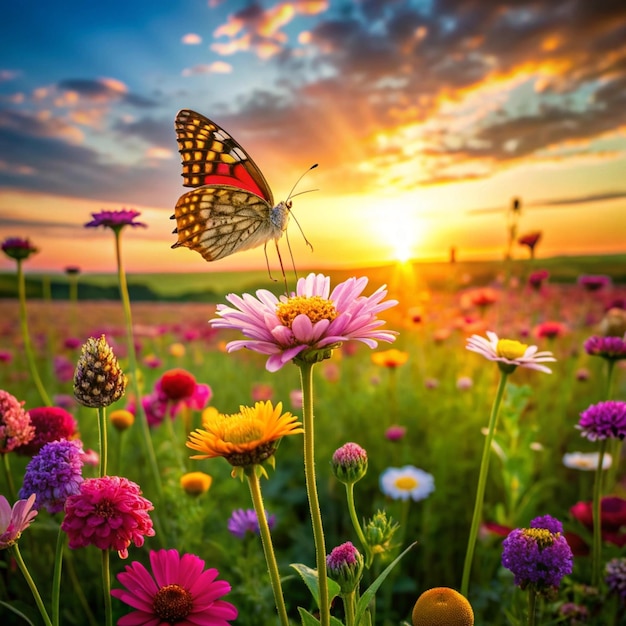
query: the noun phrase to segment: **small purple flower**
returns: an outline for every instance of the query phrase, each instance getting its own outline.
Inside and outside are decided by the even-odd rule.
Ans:
[[[573,553],[565,538],[560,532],[554,533],[545,528],[514,529],[503,541],[502,565],[514,574],[514,581],[522,590],[530,586],[537,592],[548,592],[559,586],[563,577],[571,573],[573,568]]]
[[[584,348],[588,355],[599,356],[608,360],[614,361],[626,359],[626,337],[610,336],[592,336],[585,341]]]
[[[592,405],[581,413],[579,422],[576,427],[582,431],[581,435],[591,441],[603,440],[611,438],[616,438],[623,440],[626,436],[626,402],[609,400]]]
[[[5,239],[1,246],[2,251],[10,258],[19,261],[23,260],[38,252],[38,249],[30,243],[29,239],[14,237],[10,237]]]
[[[368,460],[367,453],[362,447],[357,444],[352,442],[348,442],[336,450],[332,457],[332,467],[333,473],[338,480],[345,484],[353,484],[359,481],[366,474],[368,466]]]
[[[123,209],[115,211],[109,211],[105,210],[92,214],[93,220],[85,224],[85,227],[98,227],[102,226],[119,232],[124,226],[141,227],[146,227],[148,224],[134,221],[141,214],[139,211],[128,209]]]
[[[548,530],[554,534],[559,533],[563,534],[563,524],[557,519],[549,515],[537,517],[530,521],[530,528],[542,528]]]
[[[51,514],[63,511],[66,499],[71,495],[77,494],[83,481],[82,472],[83,463],[82,454],[82,445],[80,441],[59,440],[48,443],[42,447],[38,454],[31,459],[26,468],[22,487],[19,493],[20,498],[25,499],[31,494],[36,493],[35,509],[45,508]]]
[[[581,275],[578,279],[578,284],[586,290],[590,292],[595,292],[600,290],[607,286],[611,285],[611,277],[604,275]]]
[[[405,436],[406,432],[406,427],[399,425],[392,425],[386,429],[385,434],[386,439],[393,442],[401,440]]]
[[[618,594],[624,602],[626,600],[626,557],[612,558],[605,566],[605,580],[610,592]]]
[[[339,584],[343,594],[351,593],[356,587],[360,581],[363,570],[364,562],[363,557],[352,543],[348,541],[334,548],[326,558],[329,577],[334,580]]]
[[[256,513],[253,509],[238,509],[233,511],[228,521],[228,530],[236,537],[240,539],[244,539],[247,533],[260,534],[259,522]],[[275,524],[275,515],[268,515],[266,511],[266,516],[269,528],[272,529]]]

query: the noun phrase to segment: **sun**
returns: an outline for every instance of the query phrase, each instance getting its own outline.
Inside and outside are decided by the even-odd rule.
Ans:
[[[385,210],[385,217],[377,226],[378,235],[389,250],[388,254],[391,259],[398,262],[405,262],[415,257],[417,247],[423,240],[425,229],[424,221],[415,214],[416,210],[412,207],[394,205]]]

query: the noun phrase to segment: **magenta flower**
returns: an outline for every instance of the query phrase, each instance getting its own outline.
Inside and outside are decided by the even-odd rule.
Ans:
[[[14,450],[21,455],[33,456],[39,452],[44,445],[50,442],[63,439],[71,439],[77,434],[77,423],[73,416],[66,410],[57,406],[44,406],[30,409],[29,414],[31,422],[34,428],[34,436],[28,443],[21,445]]]
[[[38,249],[30,243],[29,239],[25,239],[16,237],[10,237],[5,239],[1,246],[2,251],[10,258],[19,261],[23,260],[38,252]]]
[[[578,278],[578,284],[583,287],[586,291],[593,292],[598,291],[606,287],[610,286],[612,281],[610,277],[606,275],[580,275]]]
[[[79,493],[68,497],[65,504],[65,517],[60,528],[69,536],[69,547],[73,549],[93,545],[102,550],[111,549],[118,551],[120,558],[127,558],[129,545],[133,542],[138,548],[143,545],[145,536],[154,536],[155,532],[148,512],[154,508],[151,502],[141,496],[139,485],[123,477],[113,476],[87,479],[81,483]]]
[[[31,523],[38,513],[33,507],[36,497],[34,493],[26,499],[19,499],[12,508],[4,496],[0,495],[0,549],[5,549],[11,547],[19,539],[21,534]]]
[[[229,626],[229,621],[237,618],[238,612],[235,606],[219,598],[231,591],[231,586],[227,581],[216,580],[219,573],[215,568],[205,569],[205,562],[194,554],[179,554],[176,549],[150,551],[151,574],[141,563],[136,561],[127,566],[116,578],[126,589],[112,589],[110,594],[136,610],[118,619],[117,626],[153,626],[171,624],[179,626]]]
[[[540,363],[557,361],[549,351],[539,352],[537,346],[529,346],[515,340],[501,339],[493,332],[487,331],[488,340],[478,335],[474,335],[467,339],[467,349],[482,355],[489,360],[497,362],[502,370],[510,374],[518,366],[540,371],[547,373],[551,373],[550,369]]]
[[[585,341],[584,346],[586,353],[593,356],[599,356],[608,360],[614,361],[626,359],[626,337],[612,336],[592,336]]]
[[[249,294],[241,296],[230,294],[226,299],[234,306],[218,305],[217,312],[218,318],[209,321],[213,327],[241,331],[247,339],[228,342],[227,348],[229,352],[245,348],[267,355],[266,369],[276,371],[289,361],[298,357],[312,362],[328,357],[332,349],[340,346],[342,342],[353,340],[363,342],[371,348],[377,347],[377,341],[393,342],[397,333],[379,329],[385,322],[377,317],[378,313],[397,304],[394,300],[383,301],[388,292],[382,287],[369,296],[361,295],[367,283],[367,278],[351,278],[340,284],[330,294],[330,277],[312,274],[298,280],[295,295],[278,297],[266,290],[258,290],[255,297]]]
[[[580,414],[580,420],[576,427],[582,431],[581,435],[591,441],[602,440],[616,438],[623,440],[626,436],[626,402],[620,401],[604,401],[590,406]]]
[[[101,226],[112,229],[114,231],[120,231],[124,226],[141,227],[148,226],[144,223],[134,221],[141,213],[135,210],[122,209],[115,211],[109,211],[105,210],[92,214],[93,220],[84,225],[87,227],[99,227]]]
[[[31,422],[30,414],[23,410],[24,401],[19,401],[11,394],[6,391],[0,389],[0,454],[4,454],[10,452],[18,447],[29,443],[33,438],[35,434],[35,429]]]
[[[368,466],[368,458],[366,450],[359,445],[353,442],[348,442],[339,448],[333,453],[331,462],[333,473],[338,480],[343,483],[348,485],[356,483],[366,474]]]

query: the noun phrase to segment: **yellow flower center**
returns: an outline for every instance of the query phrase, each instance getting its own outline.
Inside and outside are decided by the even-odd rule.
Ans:
[[[337,317],[337,311],[333,303],[329,300],[324,299],[319,296],[293,296],[286,301],[278,304],[276,308],[276,314],[283,325],[291,328],[294,319],[299,315],[303,314],[307,316],[313,324],[324,319],[331,321]]]
[[[395,481],[395,485],[398,489],[406,491],[410,491],[414,489],[419,486],[419,482],[414,478],[410,476],[400,476]]]
[[[221,426],[221,439],[225,442],[239,444],[257,441],[263,437],[265,432],[264,424],[253,416],[239,414],[219,416],[222,421]]]
[[[536,542],[538,546],[540,551],[552,545],[555,541],[556,535],[547,529],[541,528],[530,528],[523,530],[523,534],[532,539]]]
[[[528,347],[527,345],[515,340],[504,339],[500,339],[497,344],[496,352],[498,356],[513,360],[517,359],[523,356]]]

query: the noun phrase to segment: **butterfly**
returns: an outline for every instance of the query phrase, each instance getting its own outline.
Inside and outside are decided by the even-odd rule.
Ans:
[[[175,124],[178,146],[182,159],[183,186],[194,188],[181,196],[177,202],[171,219],[176,219],[176,227],[173,232],[179,238],[172,248],[185,247],[198,252],[208,261],[214,261],[243,250],[249,250],[274,240],[280,263],[283,268],[278,243],[288,225],[292,205],[291,196],[275,205],[272,192],[262,172],[242,146],[221,127],[201,114],[184,108],[176,115]]]

